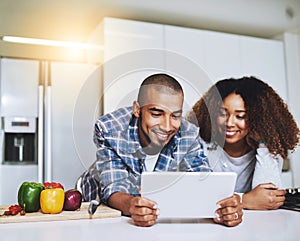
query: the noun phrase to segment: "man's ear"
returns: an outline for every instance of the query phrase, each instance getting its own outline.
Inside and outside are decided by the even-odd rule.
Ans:
[[[139,118],[140,114],[140,106],[138,102],[136,101],[134,101],[133,104],[133,113],[136,118]]]

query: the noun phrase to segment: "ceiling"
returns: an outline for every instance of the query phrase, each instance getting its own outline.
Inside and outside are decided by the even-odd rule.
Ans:
[[[6,35],[82,42],[88,40],[90,36],[104,17],[114,17],[144,21],[180,26],[211,30],[259,37],[268,38],[276,37],[287,31],[300,32],[300,0],[26,0],[0,0],[0,37]],[[0,40],[0,56],[11,57],[68,61],[86,61],[84,54],[75,56],[61,48],[47,48],[24,45],[9,44]],[[97,56],[94,62],[101,63]]]
[[[15,0],[0,0],[0,36],[6,35],[74,41],[85,41],[105,16],[122,18],[152,22],[218,31],[269,38],[279,35],[286,31],[299,31],[300,27],[300,0],[188,0],[153,0],[149,1],[133,0]]]

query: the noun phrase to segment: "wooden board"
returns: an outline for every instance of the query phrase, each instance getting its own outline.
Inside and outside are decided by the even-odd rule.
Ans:
[[[19,214],[14,216],[0,216],[0,224],[5,223],[29,222],[50,221],[68,220],[89,219],[108,218],[119,217],[121,216],[121,212],[117,210],[108,207],[102,204],[98,207],[94,215],[90,216],[88,212],[88,208],[89,204],[88,202],[83,202],[80,209],[75,211],[63,211],[58,214],[45,214],[40,211],[39,212],[27,213],[23,217]],[[1,215],[5,210],[8,210],[8,206],[0,206],[0,211]]]

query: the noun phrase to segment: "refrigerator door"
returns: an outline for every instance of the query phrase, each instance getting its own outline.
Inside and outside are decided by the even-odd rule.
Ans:
[[[1,59],[1,116],[12,117],[37,117],[37,105],[38,91],[37,91],[39,79],[39,62],[32,60],[9,59]]]
[[[76,180],[87,167],[95,160],[96,150],[93,140],[93,134],[94,122],[100,116],[98,102],[101,97],[101,86],[100,82],[101,78],[98,66],[89,64],[52,62],[49,71],[50,71],[48,83],[52,86],[46,92],[46,102],[51,105],[51,112],[46,105],[45,110],[47,116],[45,116],[45,147],[49,147],[45,152],[45,181],[57,181],[63,183],[66,189],[74,188]]]
[[[1,101],[1,123],[6,119],[16,120],[14,124],[15,129],[22,134],[25,132],[36,136],[34,122],[38,117],[38,95],[39,71],[39,61],[15,59],[11,59],[1,58],[1,75],[0,79]],[[15,204],[17,201],[17,192],[22,182],[27,181],[38,181],[38,164],[33,161],[31,162],[35,164],[28,164],[21,161],[23,159],[22,150],[26,148],[27,145],[25,141],[21,140],[11,143],[19,148],[19,162],[8,163],[4,164],[5,151],[9,145],[7,136],[11,135],[12,129],[10,128],[5,130],[3,124],[1,131],[0,171],[0,204]],[[24,124],[29,126],[34,126],[34,129],[27,131],[28,128],[18,127],[19,124]],[[34,145],[34,153],[29,153],[35,157],[36,147]],[[22,121],[30,119],[28,123]],[[11,154],[11,150],[6,152]]]

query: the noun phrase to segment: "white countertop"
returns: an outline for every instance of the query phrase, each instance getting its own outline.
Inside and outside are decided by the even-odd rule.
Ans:
[[[300,225],[300,212],[284,210],[279,209],[272,211],[244,211],[244,215],[243,222],[236,227],[226,227],[215,223],[210,219],[186,220],[166,220],[160,221],[152,227],[138,227],[133,225],[130,218],[125,217],[101,219],[79,220],[62,221],[0,224],[0,241],[71,241],[80,240],[91,241],[95,240],[100,241],[119,241],[123,240],[134,241],[156,241],[160,240],[181,241],[200,240],[211,241],[224,241],[228,240],[245,241],[265,241],[269,240],[276,241],[300,241],[299,229]]]

